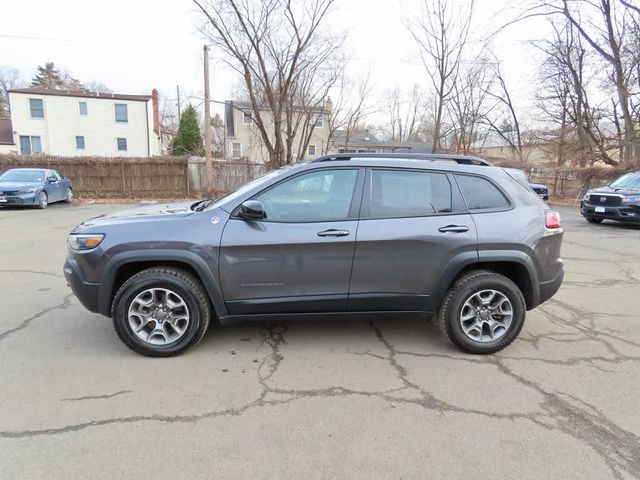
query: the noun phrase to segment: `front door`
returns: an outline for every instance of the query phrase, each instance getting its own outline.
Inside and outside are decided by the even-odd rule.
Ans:
[[[434,308],[431,298],[439,289],[441,280],[449,263],[454,257],[477,260],[477,238],[475,224],[467,212],[457,189],[452,188],[452,179],[445,172],[395,169],[372,169],[367,176],[364,202],[358,232],[349,300],[349,311],[382,310],[430,311]]]
[[[358,223],[357,218],[360,202],[364,171],[356,168],[333,168],[304,173],[285,180],[254,197],[263,204],[266,215],[264,220],[250,222],[234,215],[226,224],[221,243],[220,273],[223,295],[230,315],[344,311],[346,305]]]

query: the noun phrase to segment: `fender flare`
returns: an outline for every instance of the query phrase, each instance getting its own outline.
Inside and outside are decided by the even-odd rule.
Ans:
[[[136,250],[119,253],[113,256],[106,265],[100,287],[98,303],[99,312],[104,315],[111,316],[111,303],[114,283],[119,269],[128,264],[142,262],[167,262],[187,264],[195,270],[210,299],[215,313],[218,318],[227,315],[227,311],[221,293],[219,282],[217,276],[203,258],[191,251],[175,249],[155,249],[153,250]]]

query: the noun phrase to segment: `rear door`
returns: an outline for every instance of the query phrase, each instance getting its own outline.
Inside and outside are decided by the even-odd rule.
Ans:
[[[439,289],[442,276],[452,261],[475,261],[477,257],[477,237],[474,222],[466,210],[461,196],[450,175],[443,171],[373,168],[367,171],[361,218],[358,230],[348,307],[352,311],[389,310],[430,311],[434,308],[432,298]]]
[[[226,224],[221,243],[220,275],[224,299],[230,314],[256,314],[345,311],[358,223],[357,219],[364,179],[364,169],[352,168],[329,168],[307,172],[285,180],[253,197],[263,204],[267,217],[260,221],[248,221],[234,215]]]

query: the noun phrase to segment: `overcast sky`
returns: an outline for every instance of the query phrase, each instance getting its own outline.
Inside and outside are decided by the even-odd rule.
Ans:
[[[112,0],[100,3],[89,0],[22,0],[5,3],[2,8],[3,28],[0,34],[0,65],[18,67],[27,81],[31,79],[37,65],[52,61],[84,82],[99,80],[117,93],[148,93],[155,87],[168,97],[174,97],[177,83],[183,92],[202,98],[202,46],[205,41],[197,29],[203,20],[190,0]],[[417,12],[422,0],[338,0],[328,26],[333,30],[347,33],[347,51],[351,57],[349,68],[355,72],[370,70],[377,94],[396,85],[409,89],[416,83],[427,85],[427,79],[413,41],[403,24],[403,19]],[[518,102],[526,106],[534,95],[536,70],[535,49],[527,45],[528,41],[541,38],[545,34],[548,19],[538,19],[501,32],[495,39],[494,50],[503,62],[503,68]],[[507,0],[477,0],[474,34],[481,37],[496,28],[506,19],[505,8]],[[220,60],[220,52],[213,51],[211,55],[212,97],[217,100],[229,99],[238,79]]]

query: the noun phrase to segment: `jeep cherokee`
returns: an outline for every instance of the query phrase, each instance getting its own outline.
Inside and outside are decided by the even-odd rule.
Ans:
[[[563,280],[563,263],[560,257],[562,230],[558,213],[551,212],[515,171],[496,167],[476,157],[440,155],[339,154],[275,170],[218,200],[144,206],[93,218],[77,226],[70,234],[64,274],[75,295],[86,308],[112,318],[116,333],[129,348],[148,356],[174,356],[195,345],[203,336],[212,318],[225,325],[237,321],[357,315],[373,316],[436,316],[445,335],[458,347],[470,353],[493,353],[509,345],[521,331],[526,313],[554,295]]]

